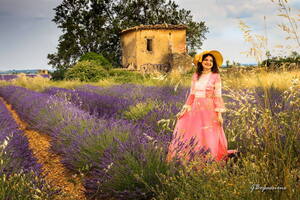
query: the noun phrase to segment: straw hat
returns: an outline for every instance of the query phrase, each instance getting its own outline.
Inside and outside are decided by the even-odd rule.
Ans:
[[[193,62],[196,67],[198,63],[198,62],[202,62],[202,59],[203,55],[208,54],[212,54],[214,57],[216,61],[218,67],[220,67],[221,66],[223,62],[223,58],[221,53],[219,51],[215,50],[210,50],[212,51],[204,51],[200,53],[195,55],[194,58]]]

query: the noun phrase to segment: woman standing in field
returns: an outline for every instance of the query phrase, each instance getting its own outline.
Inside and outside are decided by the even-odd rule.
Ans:
[[[223,123],[222,112],[225,112],[225,108],[221,93],[221,81],[219,73],[219,68],[222,64],[223,58],[220,52],[214,50],[210,51],[205,51],[199,54],[195,55],[193,63],[197,67],[196,71],[193,75],[191,84],[190,93],[181,111],[177,115],[178,119],[173,134],[173,138],[169,148],[167,159],[169,161],[176,157],[183,158],[187,160],[191,159],[195,156],[194,152],[199,152],[203,151],[210,152],[210,156],[216,161],[220,161],[226,159],[228,154],[237,152],[234,150],[227,150],[227,141],[222,127]]]

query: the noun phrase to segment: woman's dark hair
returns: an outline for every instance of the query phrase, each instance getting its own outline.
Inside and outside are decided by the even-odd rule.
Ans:
[[[213,59],[213,67],[211,69],[212,72],[215,73],[219,73],[219,71],[216,61],[215,57],[211,54],[204,54],[202,57],[202,61],[208,56],[211,56]],[[201,75],[203,71],[203,68],[202,63],[203,62],[198,62],[196,72],[198,76],[198,80]]]

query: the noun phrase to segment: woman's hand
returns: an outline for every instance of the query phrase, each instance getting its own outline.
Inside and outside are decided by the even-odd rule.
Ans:
[[[185,113],[186,111],[187,110],[183,108],[180,112],[176,114],[177,119],[181,118]]]
[[[221,112],[218,112],[218,121],[219,121],[221,125],[223,125],[223,121],[224,123]]]
[[[180,112],[175,116],[178,118],[178,119],[182,117],[185,113],[191,110],[191,106],[187,105],[184,105]]]

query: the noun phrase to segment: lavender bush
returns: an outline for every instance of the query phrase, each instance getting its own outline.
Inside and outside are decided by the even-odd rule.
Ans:
[[[122,110],[127,109],[131,102],[128,100],[115,96],[104,94],[101,95],[94,92],[87,91],[81,90],[70,90],[62,88],[49,88],[44,91],[44,93],[57,96],[67,100],[81,109],[86,111],[93,115],[96,115],[96,117],[109,118],[116,117]]]
[[[178,87],[176,92],[172,86],[154,87],[156,86],[146,86],[128,83],[126,84],[116,85],[109,87],[100,87],[88,85],[81,86],[75,89],[86,91],[94,92],[100,94],[108,95],[126,99],[130,100],[134,104],[148,100],[157,100],[170,103],[176,102],[180,102],[184,101],[184,98],[187,97],[188,92],[188,88]]]
[[[29,144],[27,138],[23,134],[14,120],[5,106],[1,100],[0,105],[0,143],[2,143],[8,138],[10,138],[8,144],[5,149],[6,153],[12,158],[12,163],[9,164],[6,169],[1,169],[10,174],[14,170],[20,171],[21,169],[25,172],[34,171],[39,175],[41,171],[41,166],[37,162],[29,148]]]
[[[18,77],[17,75],[0,75],[0,80],[8,81],[14,79]]]
[[[164,144],[145,134],[146,138],[142,137],[138,130],[133,134],[131,134],[128,140],[124,141],[116,140],[115,143],[119,145],[109,147],[102,158],[102,170],[96,169],[90,170],[91,178],[86,181],[86,186],[89,196],[93,196],[99,198],[106,198],[113,197],[117,199],[149,199],[153,196],[153,192],[147,188],[147,185],[155,186],[159,184],[159,179],[158,174],[170,174],[175,171],[173,163],[166,163],[166,149]]]

